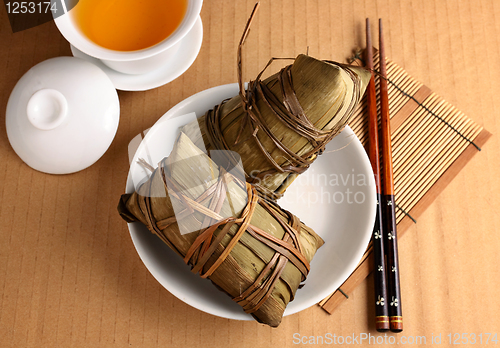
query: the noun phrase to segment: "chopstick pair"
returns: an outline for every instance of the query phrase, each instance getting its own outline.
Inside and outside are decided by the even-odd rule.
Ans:
[[[403,322],[400,291],[395,206],[390,123],[387,84],[387,78],[384,43],[382,29],[382,22],[379,18],[379,40],[380,94],[382,170],[379,161],[378,122],[376,99],[375,82],[373,73],[367,91],[369,118],[369,156],[375,176],[377,195],[377,212],[373,235],[375,296],[376,300],[376,316],[375,321],[377,331],[383,332],[389,330],[400,333],[403,329]],[[373,72],[373,52],[372,48],[370,24],[367,17],[366,22],[366,67]]]

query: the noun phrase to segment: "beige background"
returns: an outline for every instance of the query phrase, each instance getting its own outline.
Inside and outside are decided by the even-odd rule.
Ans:
[[[69,46],[52,22],[12,35],[4,6],[0,6],[0,224],[0,346],[5,347],[168,347],[212,346],[269,347],[294,346],[293,333],[303,336],[376,334],[373,322],[373,287],[371,276],[330,316],[317,305],[284,319],[280,327],[274,330],[254,322],[239,322],[218,318],[191,308],[163,289],[147,271],[134,249],[125,224],[116,213],[118,198],[124,189],[128,167],[127,143],[136,135],[153,124],[167,110],[188,96],[207,88],[236,81],[236,48],[254,1],[206,0],[201,15],[204,27],[203,47],[195,63],[185,74],[168,85],[147,92],[119,92],[122,111],[118,133],[107,153],[92,167],[73,175],[55,176],[38,173],[22,163],[9,145],[5,129],[5,108],[10,92],[19,78],[32,66],[48,58],[70,54]],[[306,52],[318,58],[344,61],[356,46],[364,46],[364,18],[384,19],[387,55],[406,70],[491,132],[493,137],[437,199],[400,241],[400,261],[405,331],[394,337],[425,335],[429,346],[433,335],[441,334],[444,346],[449,332],[482,334],[500,332],[500,304],[499,237],[500,169],[498,92],[500,88],[500,2],[496,0],[313,1],[291,0],[263,1],[244,51],[244,74],[253,78],[271,57],[288,57]]]

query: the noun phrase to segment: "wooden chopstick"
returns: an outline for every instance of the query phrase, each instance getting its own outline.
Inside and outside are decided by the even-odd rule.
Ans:
[[[387,84],[387,78],[382,20],[379,18],[379,27],[380,87],[382,146],[383,176],[383,195],[382,204],[385,211],[384,218],[384,225],[385,249],[387,257],[388,275],[389,314],[390,330],[394,332],[401,332],[403,329],[399,273],[395,205],[393,173],[392,158],[391,132]]]
[[[377,193],[377,203],[376,218],[372,238],[374,258],[374,280],[375,298],[376,304],[375,309],[375,323],[377,331],[384,332],[389,330],[389,322],[385,259],[383,234],[381,196],[380,172],[378,134],[378,120],[376,100],[375,82],[373,72],[373,53],[371,37],[370,20],[366,18],[366,66],[372,73],[371,79],[367,89],[367,98],[369,115],[368,126],[369,140],[368,153],[374,174]]]

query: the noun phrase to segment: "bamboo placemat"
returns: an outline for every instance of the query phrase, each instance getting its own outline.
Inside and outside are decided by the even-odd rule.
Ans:
[[[479,152],[491,134],[420,82],[411,77],[405,70],[390,60],[387,60],[387,70],[389,83],[389,106],[391,118],[393,163],[398,233],[400,238],[423,212],[453,179],[474,155]],[[369,275],[373,268],[372,247],[370,243],[362,259],[353,273],[336,291],[318,304],[326,311],[332,313],[337,306],[348,298],[348,294],[352,291]],[[365,146],[368,140],[368,118],[366,96],[353,117],[350,126]],[[375,49],[374,58],[375,70],[378,70],[378,53]],[[378,97],[378,78],[376,79]]]

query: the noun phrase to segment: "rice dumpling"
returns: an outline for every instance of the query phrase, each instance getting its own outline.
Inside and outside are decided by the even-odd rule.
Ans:
[[[170,155],[162,160],[146,182],[139,186],[134,193],[122,195],[118,209],[121,215],[127,222],[141,222],[189,264],[194,272],[211,281],[260,322],[275,327],[279,325],[287,304],[292,301],[301,282],[305,280],[310,268],[309,264],[317,250],[324,242],[314,231],[299,220],[296,216],[259,196],[253,186],[245,181],[242,172],[241,179],[229,165],[215,163],[211,153],[211,158],[192,143],[190,139],[181,132]]]
[[[243,162],[247,180],[256,186],[260,193],[271,199],[276,199],[280,197],[290,182],[298,175],[308,169],[311,164],[324,149],[327,143],[342,130],[351,117],[363,95],[372,73],[363,68],[320,60],[301,54],[294,61],[279,72],[261,81],[262,72],[244,89],[240,79],[240,94],[216,106],[199,119],[185,126],[183,130],[199,148],[229,150],[239,154]]]

